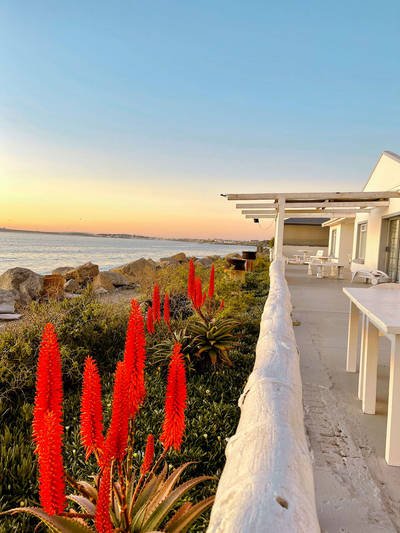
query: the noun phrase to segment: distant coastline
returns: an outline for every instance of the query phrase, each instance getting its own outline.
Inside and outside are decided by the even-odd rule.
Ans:
[[[56,232],[33,230],[25,230],[13,229],[2,227],[4,228],[0,228],[0,232],[21,233],[43,234],[54,235],[63,235],[87,237],[115,238],[122,239],[158,240],[159,241],[174,241],[191,242],[212,244],[225,245],[233,245],[256,246],[259,244],[267,243],[269,239],[264,241],[256,240],[247,241],[243,240],[213,239],[178,238],[168,238],[145,236],[133,234],[111,234],[99,233],[95,234],[86,232]]]

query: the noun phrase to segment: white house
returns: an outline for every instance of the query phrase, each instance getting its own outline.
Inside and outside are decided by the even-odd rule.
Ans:
[[[351,270],[374,270],[378,269],[385,272],[395,281],[400,281],[400,198],[390,197],[386,202],[382,202],[382,207],[374,207],[367,209],[358,208],[354,210],[355,215],[354,219],[335,218],[323,224],[330,227],[329,248],[329,253],[339,258],[339,262],[345,261],[350,253],[352,259]],[[386,150],[380,157],[373,171],[362,192],[388,191],[393,192],[400,190],[400,156]]]

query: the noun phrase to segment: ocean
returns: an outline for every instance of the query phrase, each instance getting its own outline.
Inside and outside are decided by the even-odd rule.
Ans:
[[[140,258],[150,258],[156,261],[163,257],[167,257],[183,251],[188,256],[203,257],[209,255],[216,255],[225,256],[229,253],[240,253],[244,250],[255,250],[255,247],[238,245],[223,245],[182,241],[173,241],[95,237],[48,234],[0,232],[0,274],[13,267],[21,267],[28,268],[39,274],[49,274],[56,268],[62,266],[76,266],[89,262],[99,265],[100,271],[108,270]]]

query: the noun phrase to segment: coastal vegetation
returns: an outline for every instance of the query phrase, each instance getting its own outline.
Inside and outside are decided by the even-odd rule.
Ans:
[[[186,463],[191,463],[180,476],[183,483],[195,477],[210,476],[215,478],[196,487],[185,497],[195,504],[215,494],[218,479],[224,464],[224,450],[228,439],[234,434],[239,418],[237,403],[253,364],[261,314],[269,289],[268,262],[258,258],[255,272],[247,273],[245,285],[232,281],[224,270],[223,260],[214,262],[215,274],[214,292],[210,291],[210,269],[197,265],[196,275],[207,292],[203,310],[212,321],[217,313],[218,320],[229,322],[229,355],[231,366],[221,357],[213,358],[210,347],[203,351],[208,357],[198,357],[193,347],[199,334],[189,326],[201,320],[187,293],[189,274],[188,265],[159,270],[138,280],[143,313],[159,305],[153,300],[156,283],[161,295],[160,320],[156,320],[153,333],[146,333],[146,400],[135,422],[133,467],[139,470],[143,463],[148,435],[161,435],[169,358],[160,358],[160,345],[173,333],[180,344],[186,365],[187,395],[185,435],[179,452],[169,449],[166,454],[167,469],[170,474]],[[122,360],[130,308],[122,303],[112,305],[101,303],[89,287],[81,297],[71,300],[32,303],[22,322],[8,326],[0,337],[1,362],[0,367],[0,473],[2,477],[0,500],[1,512],[18,507],[39,505],[36,456],[31,438],[31,426],[34,408],[35,374],[42,332],[47,322],[54,324],[60,347],[64,393],[64,463],[74,479],[87,479],[96,472],[96,458],[92,455],[85,461],[85,449],[81,441],[79,417],[79,409],[85,360],[89,354],[96,362],[101,376],[105,426],[108,427],[112,412],[112,394],[117,363]],[[33,530],[31,517],[12,516],[1,519],[0,532],[27,532]],[[206,513],[191,527],[190,531],[205,531],[208,520]],[[162,453],[162,445],[157,439],[154,443],[156,457]],[[171,310],[166,321],[166,305]]]

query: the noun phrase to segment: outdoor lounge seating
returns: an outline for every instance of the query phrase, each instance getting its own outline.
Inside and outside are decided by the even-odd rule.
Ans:
[[[354,272],[353,272],[351,280],[352,284],[356,276],[365,278],[365,281],[367,284],[369,279],[372,285],[376,285],[379,283],[389,283],[393,280],[384,272],[379,270],[373,270],[369,271],[365,270],[359,270]]]

